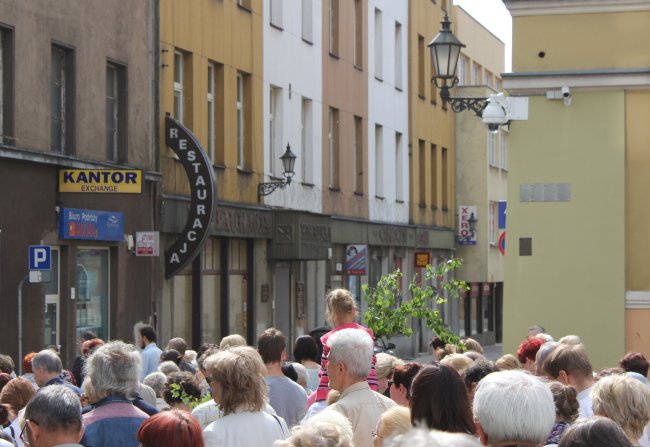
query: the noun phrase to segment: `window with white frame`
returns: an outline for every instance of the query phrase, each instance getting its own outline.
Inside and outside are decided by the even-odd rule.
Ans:
[[[207,144],[208,154],[211,161],[215,163],[215,79],[216,67],[213,62],[208,62],[207,81],[207,94],[206,98],[207,104],[207,128],[208,132],[207,139]]]
[[[276,177],[281,178],[283,170],[282,164],[280,158],[282,154],[283,138],[282,101],[282,89],[271,85],[270,92],[269,129],[270,133],[269,140],[269,149],[271,174]]]
[[[184,116],[184,57],[183,53],[179,51],[175,51],[174,56],[174,68],[173,91],[173,110],[174,116],[178,121],[183,122]]]
[[[374,28],[375,33],[374,46],[374,54],[375,62],[374,66],[375,72],[375,77],[380,80],[384,79],[383,78],[383,50],[382,11],[376,8],[374,12]]]
[[[508,132],[504,130],[501,130],[500,135],[500,167],[504,170],[508,170]]]
[[[237,93],[236,100],[237,122],[237,164],[238,168],[244,168],[245,159],[244,144],[245,132],[244,109],[244,75],[241,73],[237,73]]]
[[[302,159],[302,174],[304,183],[313,184],[313,135],[312,112],[312,100],[303,96],[302,100],[301,111],[301,137]]]
[[[313,0],[302,0],[302,39],[309,43],[313,43]]]
[[[472,84],[470,85],[479,85],[481,81],[481,67],[478,63],[474,62],[472,65],[472,81],[471,79]]]
[[[395,84],[395,88],[402,89],[403,85],[402,74],[403,76],[402,70],[403,72],[402,61],[403,57],[402,56],[403,52],[402,45],[402,26],[399,22],[395,22]]]
[[[498,202],[494,201],[489,201],[489,226],[488,230],[489,242],[490,245],[496,245],[498,237]]]
[[[403,164],[403,158],[402,137],[402,133],[396,131],[395,138],[395,168],[396,172],[395,179],[396,200],[402,202],[404,199],[404,192],[403,183],[404,179]]]
[[[270,21],[271,25],[281,29],[283,26],[283,0],[270,0]]]
[[[383,184],[385,179],[384,180],[383,165],[383,127],[380,125],[375,125],[375,196],[379,198],[383,198],[384,196]]]
[[[488,131],[487,134],[488,157],[489,166],[493,166],[497,167],[496,150],[496,135],[493,133]]]

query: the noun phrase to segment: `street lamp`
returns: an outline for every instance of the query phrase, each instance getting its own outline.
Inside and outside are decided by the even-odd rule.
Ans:
[[[272,193],[278,188],[283,189],[291,183],[294,172],[295,161],[297,157],[291,150],[289,142],[288,142],[285,153],[279,158],[282,162],[284,180],[262,183],[258,184],[258,201],[264,196],[270,195]]]
[[[449,104],[452,110],[457,113],[470,109],[487,124],[491,131],[497,130],[500,125],[507,123],[507,110],[505,101],[490,100],[497,95],[492,95],[488,98],[480,97],[451,97],[449,90],[459,83],[456,73],[461,49],[466,46],[455,37],[451,31],[451,23],[446,11],[441,29],[428,45],[431,53],[434,74],[431,81],[440,91],[440,96],[443,103]],[[489,113],[483,114],[487,107]]]
[[[470,238],[471,240],[476,234],[476,226],[477,220],[473,212],[472,212],[469,217],[467,221],[469,225],[469,230],[471,235]]]

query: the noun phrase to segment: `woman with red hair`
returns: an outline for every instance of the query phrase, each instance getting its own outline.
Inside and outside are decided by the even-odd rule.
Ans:
[[[143,422],[137,433],[137,437],[143,447],[155,447],[159,446],[174,447],[204,447],[202,432],[201,427],[197,420],[190,414],[184,411],[178,410],[171,410],[158,413]]]
[[[528,371],[533,374],[535,373],[535,365],[536,355],[540,348],[545,342],[541,339],[536,337],[530,337],[523,341],[520,345],[517,352],[519,362],[521,363],[523,369]]]

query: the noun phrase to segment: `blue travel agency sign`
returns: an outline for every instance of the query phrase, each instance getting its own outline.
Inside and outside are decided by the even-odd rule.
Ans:
[[[103,241],[122,241],[124,237],[124,213],[71,208],[63,208],[60,210],[59,237],[63,239],[90,240]]]

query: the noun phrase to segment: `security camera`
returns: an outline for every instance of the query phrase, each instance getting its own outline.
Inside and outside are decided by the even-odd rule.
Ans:
[[[499,127],[501,125],[493,123],[488,123],[487,126],[488,130],[492,133],[498,133]]]
[[[494,94],[489,97],[487,101],[487,105],[482,113],[482,121],[487,126],[489,131],[493,133],[497,133],[500,125],[506,124],[508,120],[506,108],[506,101],[502,92],[498,94]]]
[[[561,86],[561,91],[563,98],[569,98],[571,95],[570,88],[567,86],[563,86],[562,88]]]

